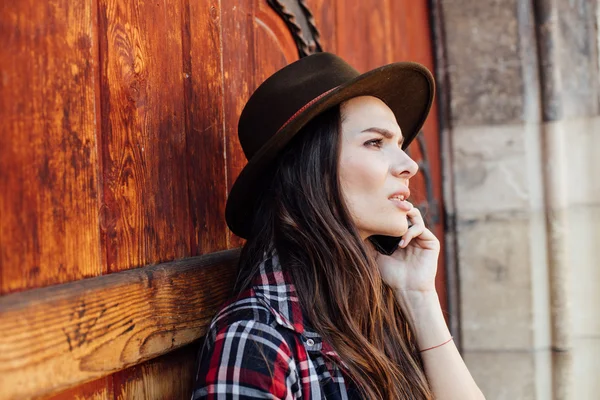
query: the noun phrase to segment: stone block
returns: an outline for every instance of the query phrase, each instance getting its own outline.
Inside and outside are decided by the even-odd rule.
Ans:
[[[544,218],[542,213],[533,216],[512,214],[493,215],[473,220],[458,220],[457,229],[461,302],[461,314],[463,345],[465,350],[528,350],[545,346],[549,343],[548,333],[547,279],[533,283],[531,278],[536,276],[547,277],[547,269],[544,256],[546,241],[544,234]],[[534,316],[534,312],[540,312],[540,315]],[[536,304],[536,292],[538,299]]]
[[[600,117],[595,118],[585,118],[568,120],[552,123],[554,129],[561,129],[561,133],[565,135],[566,153],[568,171],[565,172],[568,179],[568,199],[570,204],[600,204]]]
[[[455,191],[455,213],[465,216],[511,211],[543,210],[543,190],[542,181],[540,132],[537,124],[519,125],[457,127],[453,133],[453,176]]]
[[[594,11],[597,7],[597,0],[573,0],[571,1],[557,1],[556,5],[559,16],[560,30],[559,43],[555,43],[555,47],[561,52],[557,54],[560,58],[561,76],[562,118],[567,119],[575,117],[589,117],[598,115],[599,86],[597,37],[596,18]]]
[[[600,365],[600,336],[585,338],[575,338],[573,342],[574,346],[573,351],[574,366],[572,392],[572,399],[595,399],[599,397],[600,389],[599,369]]]
[[[535,70],[535,58],[532,66],[527,55],[536,53],[533,29],[531,25],[531,12],[529,3],[516,0],[442,0],[448,72],[450,83],[453,126],[515,123],[530,119],[526,116],[529,98],[536,100],[536,95],[528,95],[529,91],[537,92],[538,85]],[[535,71],[530,75],[529,70]]]
[[[536,397],[536,376],[535,353],[529,352],[487,352],[479,351],[475,352],[465,351],[463,357],[470,372],[487,400],[541,400],[546,398]]]
[[[552,359],[553,354],[548,346],[544,349],[535,351],[534,354],[535,372],[536,398],[540,400],[552,399],[553,380]]]
[[[600,297],[600,292],[598,288],[600,284],[600,262],[597,251],[600,244],[600,205],[588,206],[579,205],[571,207],[568,211],[569,230],[568,234],[569,248],[569,261],[571,268],[571,281],[572,305],[573,335],[594,336],[600,338]],[[600,367],[600,360],[597,366]]]

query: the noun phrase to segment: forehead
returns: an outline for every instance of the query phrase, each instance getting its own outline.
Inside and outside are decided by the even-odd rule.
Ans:
[[[372,96],[359,96],[346,101],[341,104],[341,111],[343,116],[342,127],[345,130],[354,130],[359,131],[373,126],[390,130],[394,132],[399,132],[400,128],[392,111],[382,100]]]

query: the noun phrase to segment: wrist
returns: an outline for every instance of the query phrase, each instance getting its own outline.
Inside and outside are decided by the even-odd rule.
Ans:
[[[435,291],[397,291],[396,295],[403,298],[398,300],[405,305],[409,318],[413,320],[413,325],[417,339],[421,348],[427,348],[436,345],[445,341],[450,337],[450,333],[446,324],[437,292]]]
[[[401,302],[406,306],[407,311],[415,322],[417,324],[431,320],[432,316],[436,316],[441,313],[441,306],[438,295],[436,291],[402,291],[401,293],[397,293],[396,296],[402,296]]]
[[[415,308],[428,307],[432,306],[439,305],[439,297],[437,291],[434,289],[430,290],[423,291],[419,290],[396,290],[396,296],[402,298],[407,304],[407,306]]]

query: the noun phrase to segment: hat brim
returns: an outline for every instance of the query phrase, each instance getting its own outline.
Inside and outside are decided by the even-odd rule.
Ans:
[[[382,100],[393,112],[404,136],[403,148],[407,147],[418,134],[426,119],[432,106],[435,90],[434,79],[428,69],[418,63],[408,62],[399,62],[386,65],[366,72],[332,90],[307,107],[260,148],[240,173],[229,193],[225,213],[227,223],[232,232],[245,239],[250,236],[257,197],[263,192],[259,188],[265,177],[265,171],[282,149],[310,120],[328,109],[354,97],[363,96],[373,96]]]

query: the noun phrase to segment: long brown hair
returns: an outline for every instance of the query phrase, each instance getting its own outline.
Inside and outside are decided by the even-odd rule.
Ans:
[[[403,308],[397,301],[390,287],[382,281],[375,261],[368,251],[350,217],[342,197],[338,176],[341,113],[339,105],[321,114],[304,127],[286,147],[276,161],[261,190],[263,194],[255,208],[253,231],[243,248],[240,258],[240,280],[236,284],[237,291],[246,289],[265,254],[275,248],[283,269],[290,272],[304,313],[313,328],[328,341],[347,365],[349,375],[366,399],[433,399],[424,371],[412,324]]]

